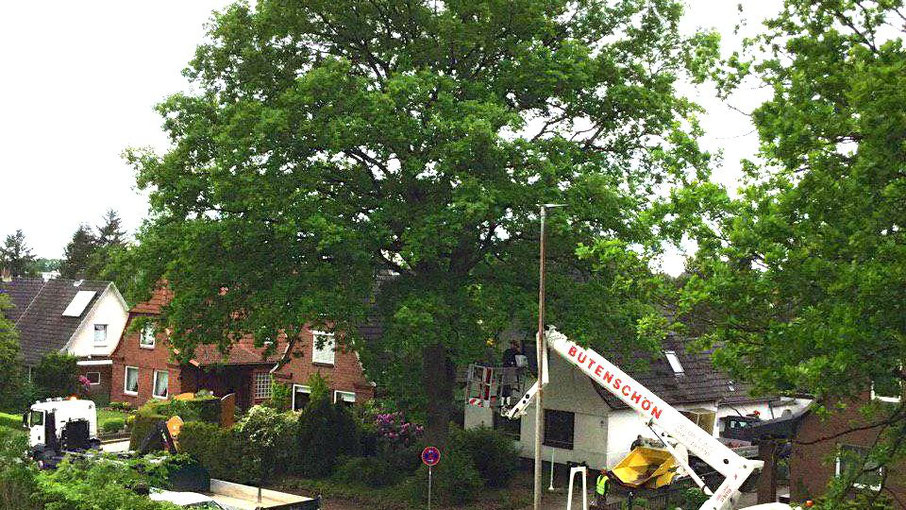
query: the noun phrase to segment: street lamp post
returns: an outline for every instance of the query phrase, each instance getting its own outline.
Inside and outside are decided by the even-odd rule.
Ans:
[[[545,230],[547,209],[557,207],[564,207],[564,204],[543,204],[540,209],[540,251],[539,274],[539,302],[538,329],[536,343],[536,358],[538,389],[535,399],[534,484],[533,510],[540,510],[542,487],[542,449],[543,425],[543,408],[542,404],[543,392],[542,380],[544,367],[542,362],[546,349],[546,343],[544,335],[544,327],[545,271]]]

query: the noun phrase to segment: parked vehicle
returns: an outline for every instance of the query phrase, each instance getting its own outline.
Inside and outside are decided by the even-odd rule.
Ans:
[[[99,450],[101,443],[97,435],[97,414],[94,402],[87,400],[80,400],[73,397],[68,399],[56,398],[37,402],[31,406],[28,412],[23,415],[23,426],[29,429],[29,441],[30,455],[42,469],[54,467],[67,453],[82,453],[92,450]]]

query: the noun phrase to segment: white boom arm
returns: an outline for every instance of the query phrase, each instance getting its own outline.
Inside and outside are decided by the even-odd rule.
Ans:
[[[725,477],[725,481],[713,492],[700,510],[726,510],[734,507],[740,496],[740,488],[753,472],[763,467],[763,461],[744,459],[694,423],[630,376],[593,350],[582,348],[551,327],[545,334],[549,347],[585,373],[589,377],[634,410],[651,426],[659,428]],[[539,386],[537,381],[511,410],[506,413],[506,417],[513,418],[523,414],[537,392]],[[789,508],[786,504],[770,508]]]

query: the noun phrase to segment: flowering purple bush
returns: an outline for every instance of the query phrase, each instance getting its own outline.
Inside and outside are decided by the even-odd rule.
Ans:
[[[402,446],[406,447],[412,444],[424,431],[422,426],[406,422],[401,412],[378,414],[375,417],[375,425],[377,429],[378,436],[392,447]]]
[[[84,397],[85,396],[90,394],[90,382],[87,377],[83,375],[79,375],[78,380],[80,386],[80,390]]]

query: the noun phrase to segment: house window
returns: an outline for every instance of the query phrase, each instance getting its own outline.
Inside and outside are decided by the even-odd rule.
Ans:
[[[100,384],[100,372],[87,372],[85,375],[90,385],[96,385]]]
[[[870,489],[876,491],[880,490],[883,477],[883,467],[881,467],[874,461],[866,458],[868,452],[867,448],[850,445],[841,445],[836,460],[836,476],[856,477],[852,486],[862,489]]]
[[[311,388],[308,386],[295,384],[293,385],[292,408],[295,411],[300,411],[305,408],[310,400],[311,394]]]
[[[94,343],[102,345],[106,343],[107,337],[107,324],[94,324]]]
[[[147,324],[141,329],[140,340],[140,347],[145,348],[154,348],[155,344],[155,332],[153,324]]]
[[[335,339],[333,333],[313,332],[313,349],[312,362],[318,364],[334,365],[335,361]]]
[[[673,371],[676,375],[684,374],[684,369],[675,351],[663,351]]]
[[[272,395],[272,378],[270,373],[266,372],[256,373],[254,380],[254,398],[259,400],[262,399],[269,399]]]
[[[544,445],[565,449],[572,450],[574,443],[574,426],[575,418],[574,413],[570,412],[553,410],[545,410],[544,415]]]
[[[356,400],[356,396],[354,392],[334,391],[334,403],[342,403],[345,405],[350,407],[354,405]]]
[[[694,410],[682,411],[680,413],[705,431],[713,435],[716,418],[716,412],[704,409],[692,409]]]
[[[519,441],[521,434],[521,417],[516,419],[508,419],[496,412],[493,415],[493,429],[500,431],[511,438],[515,441]]]
[[[168,371],[154,371],[153,397],[162,399],[166,399],[168,396]]]
[[[903,391],[902,384],[902,380],[893,373],[887,376],[876,378],[872,384],[871,398],[875,400],[892,403],[900,403]]]
[[[127,366],[125,369],[125,376],[124,393],[128,395],[137,395],[138,389],[138,368],[136,367]]]

